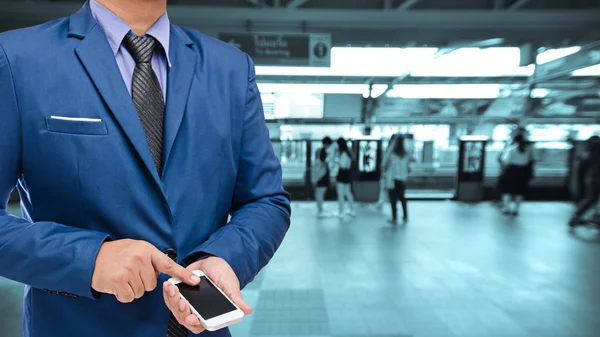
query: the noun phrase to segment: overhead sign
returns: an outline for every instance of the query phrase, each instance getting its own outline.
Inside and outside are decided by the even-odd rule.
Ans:
[[[259,65],[329,67],[331,63],[331,55],[332,39],[330,34],[272,34],[250,33],[219,33],[219,39],[237,47],[251,56],[255,64]]]
[[[534,81],[536,83],[549,80],[569,74],[576,70],[589,67],[600,63],[600,41],[586,45],[578,52],[541,65],[537,65],[535,70]]]

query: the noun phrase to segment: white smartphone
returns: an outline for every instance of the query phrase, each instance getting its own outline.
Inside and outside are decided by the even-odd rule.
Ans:
[[[190,286],[175,278],[167,280],[178,287],[180,293],[180,297],[188,301],[190,305],[192,313],[198,317],[202,325],[209,331],[215,331],[241,321],[244,317],[244,313],[201,271],[197,270],[192,272],[201,278],[199,286]]]

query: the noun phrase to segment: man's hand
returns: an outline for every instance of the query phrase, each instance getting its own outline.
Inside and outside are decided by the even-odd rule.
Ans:
[[[192,264],[186,268],[190,271],[201,270],[243,311],[247,315],[252,312],[252,308],[244,302],[240,289],[239,281],[234,272],[225,260],[217,257],[209,257]],[[188,301],[181,299],[177,287],[166,281],[163,285],[163,295],[167,306],[179,323],[195,334],[201,333],[204,329],[198,318],[192,314]]]
[[[96,259],[95,269],[92,278],[92,288],[98,292],[115,295],[119,302],[128,303],[143,296],[145,292],[154,290],[157,286],[158,274],[163,273],[179,279],[190,285],[197,285],[200,280],[196,275],[177,264],[148,242],[125,239],[104,243],[101,247]]]

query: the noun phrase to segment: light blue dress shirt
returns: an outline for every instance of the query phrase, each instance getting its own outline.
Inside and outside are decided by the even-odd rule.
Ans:
[[[114,54],[123,79],[130,93],[132,92],[132,81],[133,73],[136,63],[123,43],[124,37],[131,32],[131,28],[121,19],[95,0],[90,0],[90,8],[93,16],[96,21],[105,34]],[[157,43],[151,62],[153,69],[156,74],[162,89],[164,99],[166,100],[167,82],[167,75],[168,69],[171,65],[169,58],[170,24],[166,11],[148,31],[145,35],[150,35],[156,39],[162,47],[162,51]]]

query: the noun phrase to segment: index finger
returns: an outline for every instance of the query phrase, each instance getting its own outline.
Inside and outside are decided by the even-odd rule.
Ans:
[[[158,272],[163,273],[178,279],[184,282],[189,285],[198,285],[201,279],[191,271],[186,269],[179,265],[168,257],[168,256],[157,250],[152,253],[151,259],[154,269]]]

